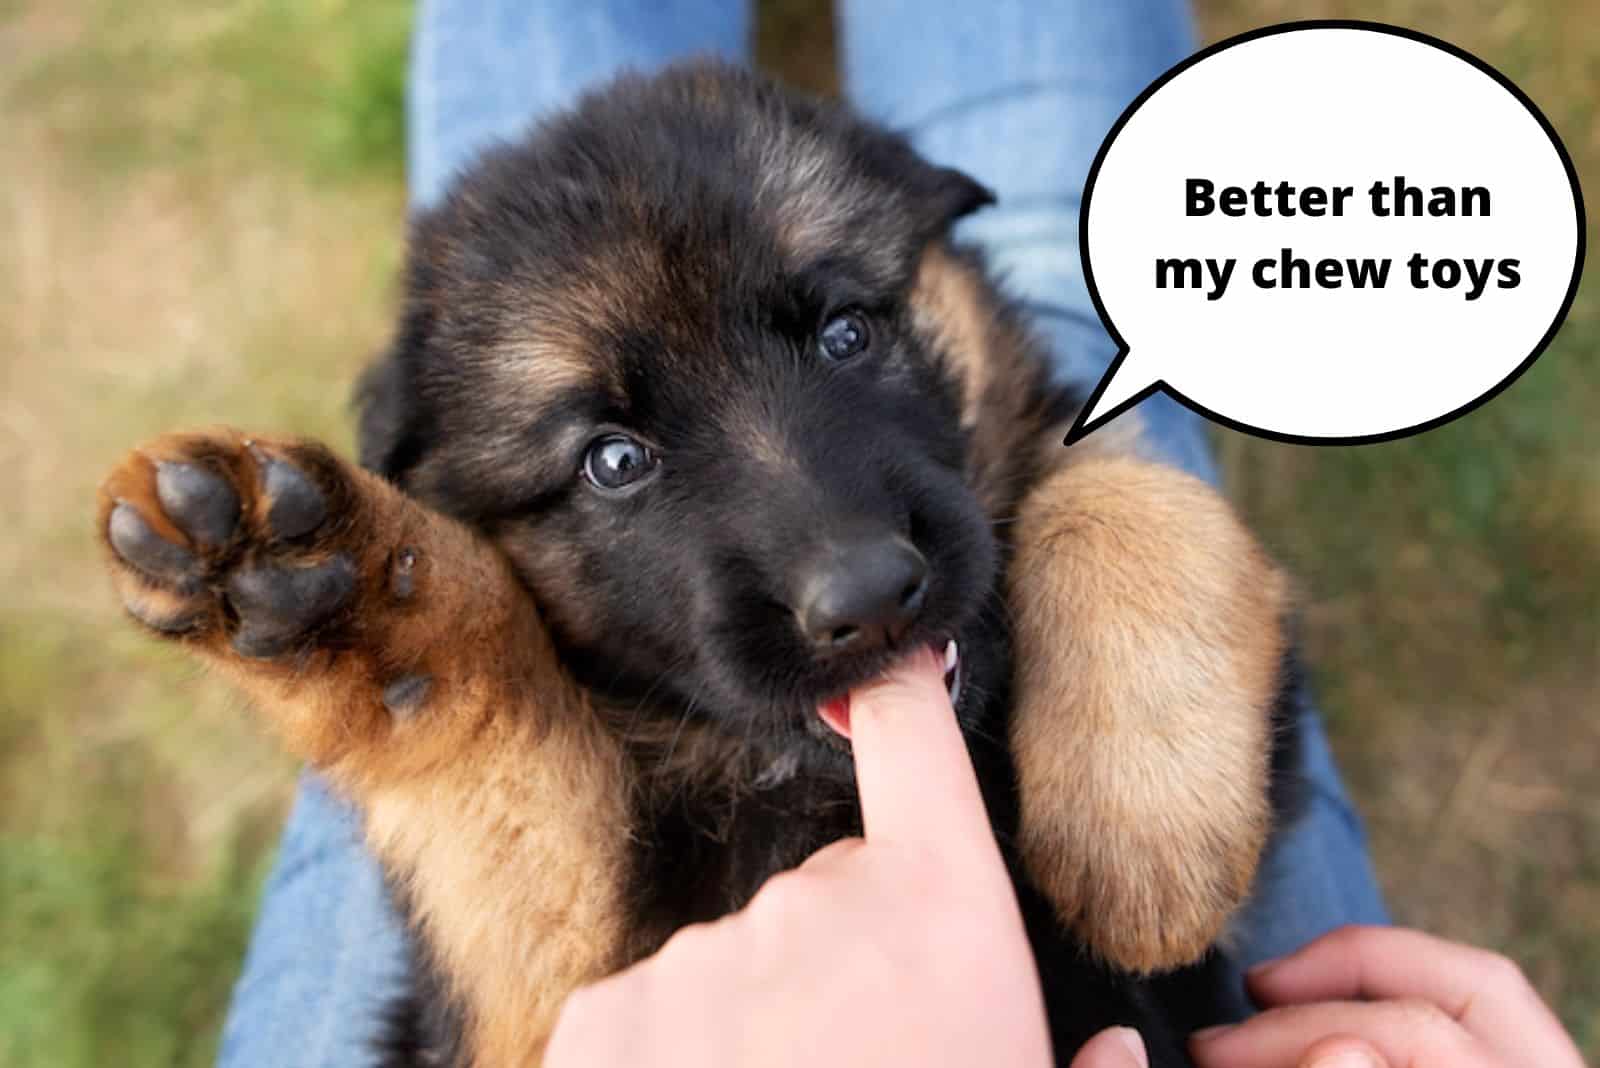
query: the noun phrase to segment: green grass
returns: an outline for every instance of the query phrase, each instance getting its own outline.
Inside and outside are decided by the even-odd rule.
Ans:
[[[410,0],[364,0],[360,3],[319,0],[240,0],[217,4],[181,3],[134,4],[100,0],[83,5],[94,28],[80,41],[34,65],[19,87],[14,103],[25,107],[45,101],[70,115],[72,137],[93,163],[110,176],[140,166],[180,163],[194,168],[214,165],[219,144],[227,147],[231,163],[302,167],[323,178],[377,176],[394,182],[403,175],[405,66],[412,11]]]
[[[351,441],[344,390],[387,330],[403,226],[403,77],[411,4],[396,0],[0,0],[0,124],[8,138],[0,159],[0,498],[13,505],[0,539],[0,974],[0,1066],[164,1066],[208,1063],[293,775],[230,693],[118,619],[88,532],[95,479],[132,442],[175,426],[224,421]],[[1368,818],[1380,873],[1401,919],[1512,952],[1594,1054],[1600,1046],[1600,516],[1600,449],[1590,425],[1600,405],[1600,293],[1587,281],[1566,329],[1525,378],[1480,411],[1420,438],[1362,449],[1297,449],[1220,433],[1219,446],[1234,497],[1304,584],[1307,636],[1339,754]],[[1564,135],[1600,213],[1600,32],[1585,0],[1208,0],[1201,9],[1208,38],[1291,17],[1355,16],[1415,25],[1477,52],[1524,86]],[[793,81],[824,89],[835,81],[831,27],[805,0],[764,0],[757,51]]]
[[[264,834],[243,832],[201,870],[181,878],[156,876],[162,865],[147,835],[127,818],[125,800],[145,788],[131,778],[145,772],[134,753],[107,753],[119,766],[94,769],[98,782],[76,798],[93,820],[41,832],[0,834],[0,968],[0,1063],[11,1065],[210,1065],[214,1060],[217,1029],[228,1000],[231,974],[243,952],[262,874]]]
[[[0,41],[18,45],[0,71],[0,116],[9,144],[0,158],[0,432],[0,496],[11,502],[0,570],[7,601],[0,611],[0,1066],[209,1065],[294,773],[254,727],[238,699],[120,620],[90,539],[93,487],[101,472],[131,443],[174,426],[228,422],[350,440],[346,383],[385,339],[403,231],[403,82],[409,3],[252,0],[220,3],[23,0],[0,9]]]
[[[0,646],[0,798],[0,1065],[197,1065],[210,1064],[234,969],[242,953],[281,807],[276,801],[241,807],[215,833],[204,832],[205,812],[190,809],[175,762],[205,760],[204,747],[186,731],[193,708],[193,673],[141,644],[113,640],[47,615],[7,620]],[[95,715],[115,702],[116,718]]]

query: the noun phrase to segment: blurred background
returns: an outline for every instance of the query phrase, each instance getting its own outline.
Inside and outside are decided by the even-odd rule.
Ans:
[[[0,1066],[207,1065],[295,774],[227,691],[123,622],[94,554],[89,517],[97,478],[132,443],[176,426],[223,422],[312,434],[349,449],[348,383],[381,343],[395,306],[403,220],[403,95],[410,3],[397,0],[0,0],[0,614]],[[1337,749],[1368,822],[1378,869],[1399,920],[1511,953],[1593,1056],[1600,1053],[1600,433],[1600,296],[1592,270],[1564,329],[1541,361],[1493,404],[1418,439],[1355,449],[1300,449],[1219,433],[1231,493],[1304,584],[1310,654]],[[1200,21],[1207,40],[1281,20],[1333,16],[1378,19],[1431,32],[1476,53],[1519,83],[1564,137],[1600,214],[1600,19],[1591,0],[1201,0]],[[827,91],[834,81],[832,26],[820,2],[769,0],[758,5],[761,61],[795,83]]]

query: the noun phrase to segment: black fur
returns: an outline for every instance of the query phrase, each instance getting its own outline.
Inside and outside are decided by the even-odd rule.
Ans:
[[[637,759],[640,839],[631,882],[635,957],[653,951],[676,927],[742,907],[765,879],[860,826],[848,753],[816,720],[817,703],[873,676],[911,644],[959,638],[967,681],[960,710],[1003,848],[1017,823],[1013,772],[1004,745],[1010,672],[1000,586],[1007,528],[978,504],[952,374],[914,329],[906,300],[919,254],[992,196],[968,177],[924,163],[900,137],[735,69],[693,64],[652,79],[626,78],[480,161],[414,229],[406,309],[393,351],[367,374],[361,388],[361,460],[436,508],[479,526],[502,545],[547,613],[568,667],[611,708]],[[1041,968],[1060,1063],[1091,1035],[1114,1022],[1138,1026],[1158,1067],[1188,1064],[1181,1039],[1190,1029],[1244,1013],[1236,975],[1222,956],[1154,981],[1115,975],[1090,962],[1018,872],[1019,894]],[[793,570],[833,531],[853,522],[907,537],[929,561],[932,584],[919,619],[896,649],[818,656],[796,629]],[[457,1064],[461,1022],[423,962],[388,1049],[392,1065]],[[633,493],[602,495],[581,476],[585,446],[606,430],[627,430],[661,456],[659,472]],[[1016,383],[1016,411],[1038,421],[1039,441],[1078,404],[1032,365]],[[817,329],[840,309],[857,309],[871,327],[867,354],[833,365],[817,352]],[[984,475],[1023,486],[1036,461],[1019,449],[1013,468]],[[693,768],[695,753],[733,764],[724,774]],[[558,366],[566,353],[584,369],[578,379]]]

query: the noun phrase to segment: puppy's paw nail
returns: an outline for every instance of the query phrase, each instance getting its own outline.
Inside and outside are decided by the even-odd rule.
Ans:
[[[409,599],[415,593],[415,570],[418,559],[418,552],[410,547],[404,547],[397,553],[390,575],[390,590],[395,597],[402,600]]]

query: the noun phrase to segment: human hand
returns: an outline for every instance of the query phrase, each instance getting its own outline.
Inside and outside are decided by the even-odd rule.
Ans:
[[[563,1008],[545,1059],[550,1068],[782,1066],[1009,1066],[1043,1068],[1053,1063],[1040,987],[1016,898],[988,822],[976,777],[942,682],[942,663],[928,650],[907,658],[887,679],[852,693],[848,712],[866,837],[832,843],[795,870],[770,879],[745,909],[715,922],[683,928],[653,958],[574,994]],[[1131,1031],[1101,1035],[1083,1051],[1074,1068],[1119,1068],[1144,1064],[1126,1045]]]
[[[1512,962],[1490,952],[1402,928],[1346,927],[1318,939],[1292,955],[1252,970],[1248,982],[1254,998],[1267,1010],[1240,1025],[1197,1033],[1190,1050],[1200,1068],[1583,1068],[1577,1049],[1561,1024]]]

